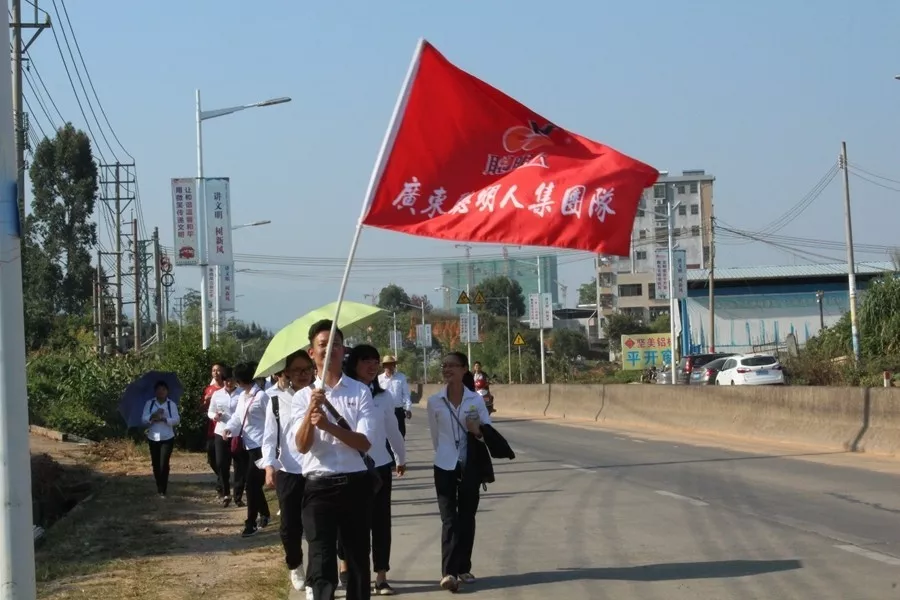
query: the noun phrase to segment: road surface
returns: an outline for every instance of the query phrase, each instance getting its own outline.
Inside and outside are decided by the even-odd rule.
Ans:
[[[543,422],[497,419],[497,426],[518,453],[516,460],[496,464],[497,480],[481,498],[475,552],[477,584],[463,590],[485,599],[505,598],[523,600],[553,597],[598,600],[783,600],[900,600],[900,476],[775,456],[756,455]],[[430,443],[423,410],[417,410],[409,431],[411,470],[405,479],[395,480],[392,566],[390,578],[404,598],[427,598],[449,594],[439,589],[440,521],[432,484]]]

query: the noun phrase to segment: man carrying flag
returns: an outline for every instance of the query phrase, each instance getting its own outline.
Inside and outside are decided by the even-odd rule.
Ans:
[[[567,248],[602,254],[628,256],[634,219],[642,193],[658,179],[658,170],[606,146],[564,129],[451,63],[430,44],[420,39],[372,173],[338,295],[337,306],[329,335],[334,338],[356,248],[364,225],[425,237],[458,241]],[[328,365],[333,346],[328,344],[323,361]]]

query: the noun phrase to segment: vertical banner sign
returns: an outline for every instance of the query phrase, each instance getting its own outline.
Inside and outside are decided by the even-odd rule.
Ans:
[[[234,267],[232,263],[228,265],[219,267],[220,281],[219,289],[220,291],[219,305],[221,311],[235,311]]]
[[[539,294],[534,293],[529,295],[529,325],[530,329],[541,329],[541,300]]]
[[[469,318],[468,328],[469,342],[476,343],[480,342],[479,314],[475,312],[471,312],[467,314]]]
[[[543,293],[541,300],[541,307],[542,327],[545,329],[553,329],[553,314],[552,293]]]
[[[470,343],[469,334],[469,321],[467,313],[462,313],[459,317],[459,333],[460,343]]]
[[[687,298],[687,291],[688,287],[687,276],[686,250],[682,249],[678,249],[673,251],[674,267],[674,288],[675,298],[681,299]]]
[[[198,266],[200,262],[197,225],[198,226],[197,199],[195,195],[196,183],[192,178],[171,179],[172,196],[173,200],[175,266]]]
[[[214,309],[214,301],[216,289],[216,269],[212,266],[207,266],[207,276],[206,280],[207,292],[207,308],[211,315],[211,319],[215,319],[215,315],[211,314]]]
[[[666,300],[669,298],[668,289],[669,285],[668,264],[668,249],[657,249],[655,259],[655,300]]]
[[[223,266],[233,264],[232,237],[230,207],[230,178],[207,178],[205,182],[206,205],[207,217],[206,241],[208,264]]]
[[[416,345],[420,348],[428,348],[432,347],[432,328],[431,324],[416,324]]]

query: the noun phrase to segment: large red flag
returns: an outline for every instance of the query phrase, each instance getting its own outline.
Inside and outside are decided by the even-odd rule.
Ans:
[[[643,191],[658,179],[658,171],[609,147],[562,129],[505,94],[450,63],[432,46],[425,41],[397,127],[363,224],[414,235],[451,240],[567,248],[621,256],[629,255],[634,217]]]

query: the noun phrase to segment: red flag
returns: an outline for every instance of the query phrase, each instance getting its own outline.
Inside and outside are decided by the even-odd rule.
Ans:
[[[409,234],[449,240],[567,248],[621,256],[629,255],[634,217],[643,191],[658,179],[658,170],[608,147],[563,129],[508,96],[450,63],[431,45],[424,42],[397,128],[363,224]]]

